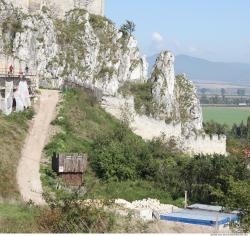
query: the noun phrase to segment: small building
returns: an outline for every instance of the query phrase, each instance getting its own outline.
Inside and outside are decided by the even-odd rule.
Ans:
[[[241,107],[245,107],[249,105],[246,103],[239,103],[238,105]]]
[[[73,154],[54,154],[52,160],[52,167],[53,171],[57,172],[64,180],[67,184],[74,186],[79,186],[82,184],[83,176],[86,171],[88,163],[88,160],[87,155]]]

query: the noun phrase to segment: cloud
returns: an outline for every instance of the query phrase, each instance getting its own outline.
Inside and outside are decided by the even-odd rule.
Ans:
[[[152,41],[158,44],[160,44],[164,43],[164,37],[158,32],[153,32],[152,37]]]
[[[165,38],[160,34],[162,33],[157,32],[153,32],[151,36],[150,52],[151,50],[152,54],[155,53],[157,53],[161,51],[166,49],[166,42]]]
[[[186,42],[181,41],[177,39],[173,39],[169,38],[167,39],[159,32],[156,31],[151,34],[151,42],[149,46],[149,55],[152,55],[164,50],[169,50],[175,53],[176,54],[185,54],[193,56],[201,56],[203,52],[197,47],[194,45],[190,44]]]

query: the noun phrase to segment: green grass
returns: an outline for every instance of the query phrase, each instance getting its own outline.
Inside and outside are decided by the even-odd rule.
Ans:
[[[0,197],[4,198],[8,198],[14,199],[18,198],[19,195],[16,180],[16,171],[19,159],[21,155],[21,149],[26,137],[28,130],[28,120],[33,117],[33,110],[31,109],[21,113],[14,113],[7,117],[7,116],[0,114]]]
[[[0,203],[0,233],[28,233],[37,232],[36,223],[36,217],[39,213],[39,208],[35,207],[32,205],[13,203],[13,204],[4,203]]]
[[[182,207],[184,199],[178,199],[174,201],[168,192],[164,191],[161,187],[156,185],[155,182],[148,181],[139,179],[134,181],[130,180],[126,181],[103,181],[95,177],[94,173],[90,170],[86,173],[85,178],[85,187],[87,188],[88,192],[86,196],[87,198],[96,199],[117,199],[121,198],[131,202],[136,200],[140,200],[146,198],[158,199],[161,203],[172,204]]]
[[[244,108],[224,107],[203,107],[203,112],[204,122],[207,122],[213,120],[221,124],[226,124],[230,126],[231,126],[235,123],[239,124],[243,121],[245,124],[249,115],[250,117],[250,108]]]

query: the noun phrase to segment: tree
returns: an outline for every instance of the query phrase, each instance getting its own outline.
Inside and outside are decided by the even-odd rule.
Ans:
[[[247,136],[247,128],[243,121],[242,121],[239,127],[240,129],[241,136],[239,137],[243,138],[246,138]]]
[[[250,202],[249,198],[250,194],[250,186],[248,182],[246,181],[236,181],[232,179],[234,178],[230,178],[229,181],[229,189],[227,195],[226,204],[229,208],[233,209],[240,210],[242,215],[241,220],[241,228],[242,228],[244,232],[249,232],[250,228]]]
[[[209,90],[205,88],[203,88],[200,90],[203,95],[207,93],[206,92]]]
[[[237,94],[240,96],[245,96],[245,89],[237,89]]]
[[[221,95],[224,102],[225,98],[226,90],[223,88],[221,88]]]
[[[207,94],[202,94],[201,98],[200,99],[201,104],[209,104],[209,100],[206,95]]]
[[[213,104],[219,104],[219,100],[220,100],[218,95],[214,95],[216,96],[212,97],[212,100]]]
[[[247,139],[250,140],[250,117],[248,117],[247,124]]]
[[[136,26],[134,22],[127,20],[126,23],[125,23],[121,26],[120,31],[121,33],[122,31],[123,35],[128,36],[130,37],[135,30]]]

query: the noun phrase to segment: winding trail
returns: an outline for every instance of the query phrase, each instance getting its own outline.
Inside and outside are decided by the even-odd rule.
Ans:
[[[29,133],[22,151],[22,155],[18,165],[17,174],[17,180],[19,188],[20,193],[24,201],[32,200],[35,204],[40,205],[46,204],[42,196],[42,186],[40,178],[40,164],[42,153],[46,140],[48,134],[51,121],[53,120],[59,98],[59,92],[54,90],[41,90],[40,101],[39,106],[37,110]]]

